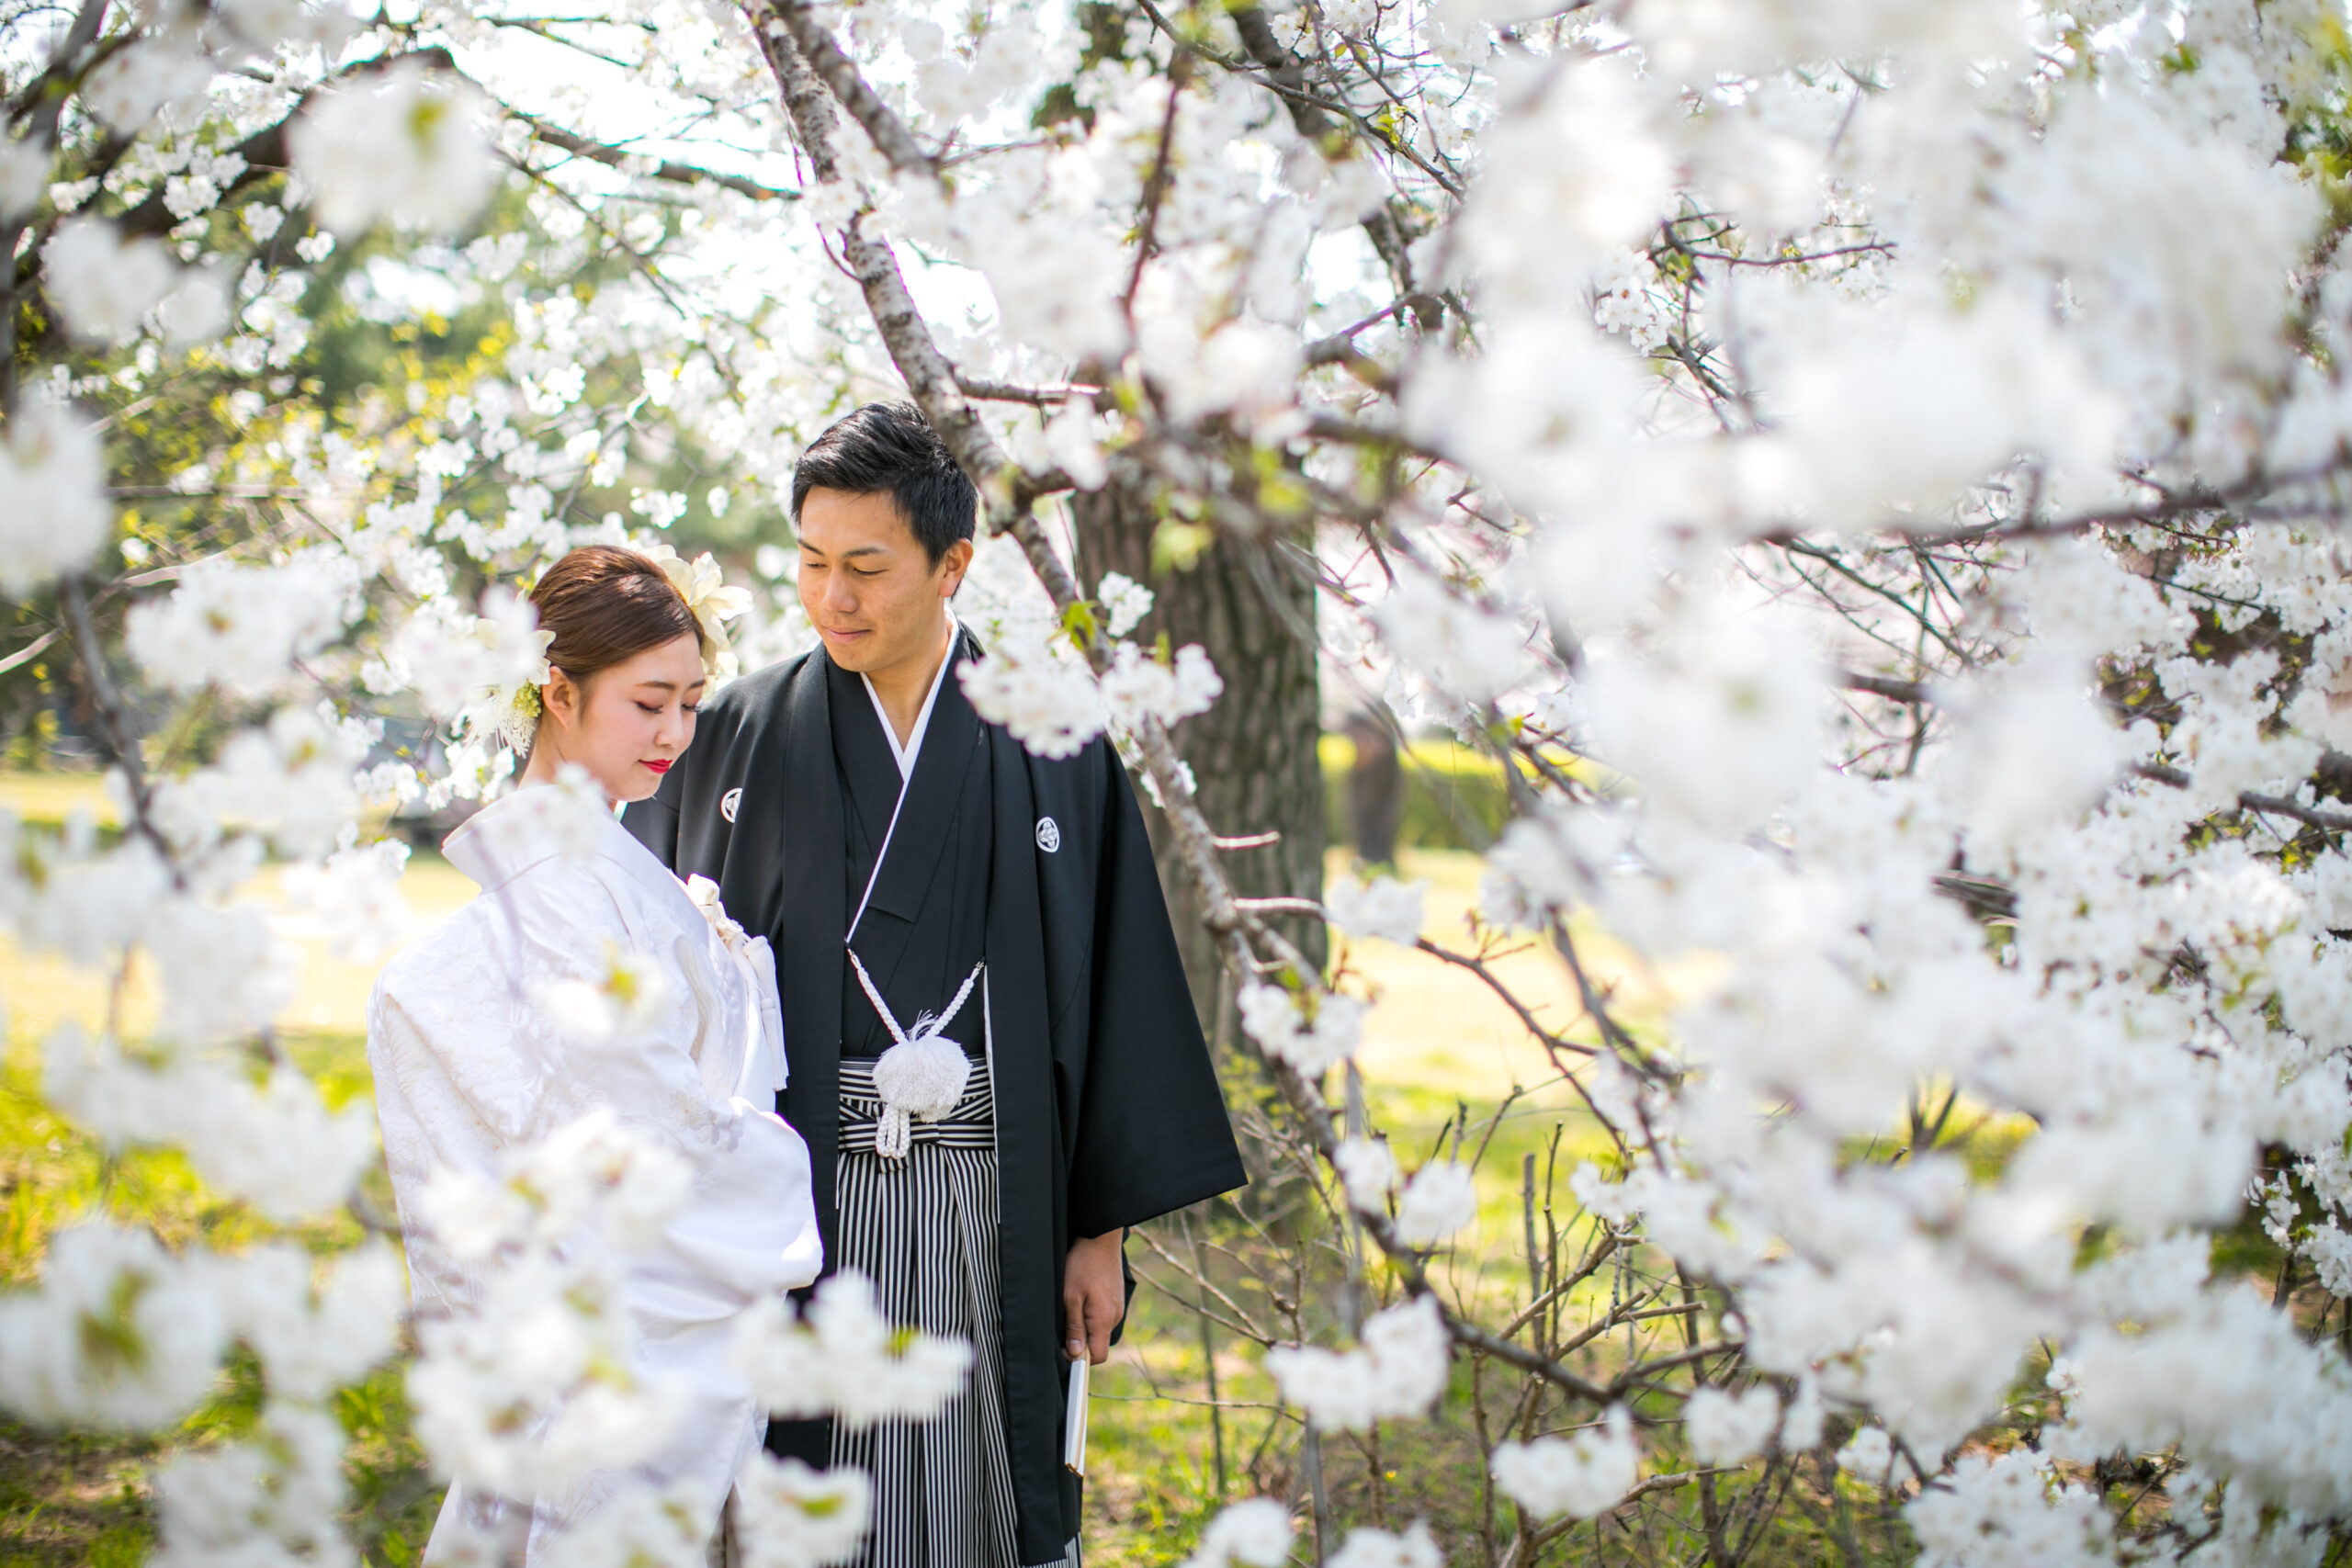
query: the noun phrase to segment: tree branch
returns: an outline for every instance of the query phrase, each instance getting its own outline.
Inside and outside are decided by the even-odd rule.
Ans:
[[[1838,683],[1844,688],[1870,694],[1899,704],[1913,705],[1931,704],[1936,700],[1926,682],[1901,680],[1841,670],[1838,674]]]
[[[509,108],[507,115],[530,128],[536,140],[561,151],[627,173],[635,172],[646,177],[685,186],[714,185],[756,200],[798,200],[801,192],[771,186],[743,176],[714,171],[667,159],[650,168],[631,172],[630,165],[651,162],[644,156],[581,135],[524,111]]]
[[[747,19],[781,92],[794,134],[818,181],[829,184],[838,179],[838,166],[833,146],[834,118],[832,100],[779,20],[763,19],[756,6],[747,10]]]
[[[2238,809],[2286,817],[2329,833],[2352,832],[2352,813],[2329,811],[2306,805],[2289,797],[2247,791],[2238,793],[2234,803]],[[2184,770],[2162,763],[2135,763],[2132,771],[2137,776],[2172,787],[2186,788],[2193,783],[2193,775]],[[2324,770],[2331,759],[2342,757],[2339,752],[2324,755],[2320,767]]]
[[[1484,959],[1452,951],[1423,937],[1414,943],[1419,950],[1475,976],[1515,1013],[1525,1028],[1549,1049],[1589,1057],[1600,1055],[1600,1048],[1573,1043],[1544,1028],[1530,1009],[1506,986]]]
[[[1101,392],[1101,387],[1074,383],[1066,386],[1035,388],[977,378],[956,367],[954,373],[957,387],[967,397],[985,401],[1012,402],[1039,407],[1057,406],[1074,396],[1092,396]]]
[[[770,11],[785,28],[794,47],[888,162],[899,173],[918,173],[934,180],[940,175],[938,159],[922,146],[911,130],[869,85],[811,9],[808,0],[768,0]]]
[[[960,389],[955,369],[937,345],[907,288],[893,252],[867,209],[856,212],[840,232],[843,258],[865,296],[869,313],[913,400],[981,491],[992,533],[1016,535],[1034,568],[1060,581],[1057,603],[1076,601],[1076,587],[1027,513],[1040,496],[1070,488],[1070,480],[1057,471],[1030,475],[1003,454]],[[840,178],[828,82],[820,83],[797,41],[803,34],[820,41],[853,87],[845,90],[883,115],[888,114],[804,5],[794,10],[794,0],[773,0],[783,29],[756,28],[801,143],[821,182],[831,184]]]

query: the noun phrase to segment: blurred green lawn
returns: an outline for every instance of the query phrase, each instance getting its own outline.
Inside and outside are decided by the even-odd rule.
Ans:
[[[1352,944],[1350,962],[1380,994],[1360,1056],[1376,1122],[1391,1131],[1408,1167],[1460,1109],[1487,1115],[1516,1090],[1527,1090],[1499,1129],[1482,1175],[1482,1213],[1455,1274],[1464,1289],[1480,1289],[1476,1260],[1494,1260],[1485,1288],[1503,1283],[1519,1258],[1521,1156],[1544,1149],[1563,1116],[1569,1122],[1563,1175],[1593,1136],[1542,1051],[1476,977],[1409,949],[1378,941]],[[242,1209],[212,1200],[175,1156],[140,1151],[113,1160],[38,1105],[38,1042],[65,1018],[100,1025],[107,1000],[99,978],[0,942],[0,1001],[6,1018],[0,1102],[0,1286],[31,1279],[48,1232],[97,1208],[154,1225],[168,1242],[234,1247],[261,1230]],[[1170,1562],[1185,1553],[1218,1499],[1200,1318],[1148,1283],[1114,1360],[1096,1375],[1087,1515],[1090,1560],[1107,1568]],[[215,1404],[164,1442],[39,1433],[0,1420],[0,1568],[138,1562],[150,1539],[145,1467],[160,1450],[234,1432],[251,1416],[255,1393],[249,1369],[230,1368]],[[352,1472],[358,1501],[390,1525],[360,1540],[368,1560],[405,1568],[437,1503],[406,1433],[396,1365],[342,1399],[342,1415],[359,1439]],[[337,1103],[368,1090],[363,1011],[375,968],[334,962],[290,919],[280,927],[302,955],[296,994],[282,1016],[288,1048]],[[1222,1336],[1216,1357],[1228,1496],[1248,1495],[1255,1479],[1288,1490],[1281,1461],[1293,1429],[1280,1427],[1256,1353]],[[1479,863],[1459,851],[1405,851],[1403,874],[1430,882],[1424,934],[1464,947]],[[1493,967],[1554,1029],[1573,1032],[1579,1013],[1555,960],[1532,949],[1498,958]],[[110,818],[91,780],[0,773],[0,802],[30,821],[56,821],[79,806]],[[420,925],[463,904],[473,886],[433,853],[418,854],[403,883]],[[1594,961],[1636,1014],[1654,1013],[1674,979],[1640,973],[1602,942]],[[153,993],[133,975],[123,1021],[133,1035],[152,1018]],[[274,880],[265,873],[248,893],[268,903]],[[345,1228],[324,1227],[311,1240],[338,1246]],[[1134,1249],[1147,1277],[1159,1274],[1139,1243]],[[1359,1455],[1358,1483],[1380,1483]],[[1397,1499],[1399,1520],[1419,1511],[1411,1499]]]

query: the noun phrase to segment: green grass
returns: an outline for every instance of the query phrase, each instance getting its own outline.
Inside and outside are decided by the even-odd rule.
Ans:
[[[337,1250],[357,1240],[358,1227],[348,1220],[323,1222],[288,1233],[266,1226],[243,1206],[213,1198],[175,1152],[136,1149],[111,1156],[40,1104],[35,1045],[20,1023],[12,1029],[0,1072],[0,1284],[28,1283],[51,1233],[97,1214],[150,1226],[175,1249],[197,1243],[232,1253],[266,1235],[291,1234],[321,1252]],[[254,1366],[232,1357],[209,1400],[175,1431],[153,1437],[36,1430],[0,1417],[0,1568],[67,1568],[71,1565],[141,1562],[153,1543],[150,1466],[169,1454],[232,1439],[248,1429],[262,1393]],[[401,1565],[413,1562],[439,1501],[409,1430],[399,1366],[390,1364],[336,1397],[335,1409],[354,1440],[345,1463],[353,1497],[347,1514],[372,1562]],[[343,1103],[368,1085],[364,1044],[358,1035],[308,1033],[288,1040],[294,1058],[319,1079],[330,1102]],[[379,1170],[372,1180],[378,1203],[389,1203],[389,1186]]]

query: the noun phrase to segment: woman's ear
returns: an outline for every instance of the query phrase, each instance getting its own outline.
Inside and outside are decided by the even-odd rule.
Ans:
[[[556,669],[550,671],[550,678],[542,690],[542,705],[546,712],[568,727],[577,727],[584,699],[583,689],[563,671]]]

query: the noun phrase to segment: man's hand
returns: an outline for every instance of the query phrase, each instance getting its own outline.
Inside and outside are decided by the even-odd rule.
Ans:
[[[1122,1255],[1124,1230],[1095,1237],[1073,1240],[1066,1259],[1063,1296],[1066,1357],[1073,1361],[1083,1356],[1092,1364],[1102,1364],[1108,1358],[1111,1334],[1124,1314],[1125,1296]]]

